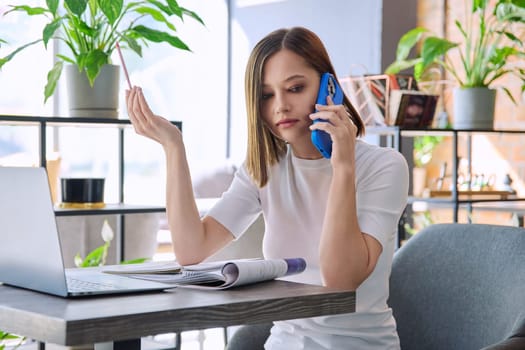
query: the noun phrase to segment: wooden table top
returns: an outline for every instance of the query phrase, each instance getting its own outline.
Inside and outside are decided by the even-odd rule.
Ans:
[[[35,340],[69,346],[140,338],[144,336],[166,333],[243,324],[263,323],[276,320],[300,318],[354,312],[355,308],[355,292],[339,290],[318,286],[276,280],[222,291],[208,291],[180,288],[164,292],[160,292],[112,296],[96,296],[68,299],[3,285],[0,285],[0,329],[16,334],[23,335]]]

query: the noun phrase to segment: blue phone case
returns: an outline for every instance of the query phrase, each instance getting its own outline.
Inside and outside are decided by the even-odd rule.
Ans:
[[[330,95],[334,104],[343,104],[343,92],[336,79],[331,73],[324,73],[321,77],[320,87],[316,103],[323,105],[327,105],[326,99]],[[329,134],[321,130],[313,130],[311,134],[311,141],[325,158],[330,158],[332,150],[332,141]],[[321,119],[316,119],[313,123],[326,121]]]

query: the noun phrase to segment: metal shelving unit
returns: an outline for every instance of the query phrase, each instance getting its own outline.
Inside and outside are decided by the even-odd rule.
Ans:
[[[472,136],[484,134],[496,135],[511,134],[525,134],[525,130],[512,130],[497,129],[493,130],[477,129],[416,129],[404,128],[397,126],[385,126],[383,127],[368,127],[366,130],[368,134],[378,135],[382,137],[382,146],[392,147],[401,152],[406,158],[410,168],[413,166],[412,151],[412,142],[403,142],[407,139],[425,135],[442,136],[448,136],[452,138],[452,163],[450,176],[451,180],[450,197],[419,197],[409,196],[409,203],[410,206],[417,202],[423,202],[427,204],[428,208],[452,208],[453,212],[453,222],[458,222],[459,211],[463,209],[470,213],[474,210],[490,210],[491,206],[497,211],[502,211],[507,210],[511,212],[525,212],[525,198],[521,197],[501,198],[460,198],[461,194],[458,188],[459,157],[458,152],[460,137],[466,137],[466,156],[468,167],[468,175],[472,175]],[[406,238],[403,226],[405,218],[400,221],[400,241]],[[507,202],[514,202],[514,204],[506,205],[500,204]],[[516,202],[524,202],[524,206],[516,205]]]
[[[0,115],[0,125],[17,125],[35,126],[38,128],[39,146],[39,163],[41,167],[46,167],[47,157],[47,148],[46,131],[48,126],[76,126],[80,127],[95,126],[113,126],[118,128],[118,203],[112,204],[107,204],[104,208],[98,209],[66,209],[55,207],[55,216],[62,216],[106,215],[118,215],[118,230],[119,240],[118,259],[124,260],[124,231],[125,225],[124,214],[164,212],[166,207],[160,206],[149,206],[129,205],[125,203],[124,192],[124,177],[125,173],[124,158],[124,129],[131,126],[131,122],[126,119],[94,118],[64,117],[31,116],[13,115]],[[182,130],[182,121],[172,121],[172,123]]]

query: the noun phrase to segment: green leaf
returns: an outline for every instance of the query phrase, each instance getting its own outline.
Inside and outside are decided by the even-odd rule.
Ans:
[[[102,11],[106,16],[110,24],[113,25],[117,19],[118,19],[122,12],[123,6],[123,0],[98,0],[98,3]]]
[[[59,2],[58,0],[46,0],[46,3],[49,10],[53,15],[54,17],[56,16]]]
[[[169,44],[174,47],[178,48],[182,50],[186,50],[191,51],[187,45],[180,39],[165,32],[160,31],[153,29],[140,25],[139,25],[132,28],[132,30],[141,36],[145,39],[156,43],[165,42]]]
[[[423,43],[421,56],[423,59],[423,67],[427,67],[436,61],[445,54],[451,49],[458,46],[459,44],[448,41],[448,40],[436,37],[428,37]]]
[[[424,33],[428,31],[428,30],[424,28],[419,27],[411,30],[406,33],[400,38],[397,49],[396,54],[396,61],[404,60],[407,58],[411,50],[421,38]]]
[[[385,71],[386,74],[395,74],[399,73],[399,72],[410,68],[421,62],[422,62],[422,58],[417,58],[415,59],[409,60],[397,61],[393,62],[390,66],[389,65]]]
[[[204,21],[201,18],[198,14],[193,11],[181,7],[182,10],[185,15],[187,15],[201,23],[203,25],[205,25]]]
[[[521,47],[523,47],[523,43],[522,40],[512,33],[507,31],[501,31],[503,32],[498,31],[497,33],[500,33],[506,36],[506,37],[517,45]]]
[[[518,105],[517,102],[510,91],[507,87],[502,87],[503,90],[506,94],[516,106]]]
[[[508,57],[513,55],[517,55],[519,51],[512,47],[503,47],[501,48],[497,48],[492,51],[490,57],[489,61],[493,64],[497,66],[501,66],[505,65],[506,62]]]
[[[101,266],[103,263],[104,259],[107,254],[107,250],[109,246],[109,245],[105,244],[96,248],[92,251],[84,258],[82,263],[79,267],[92,267]]]
[[[130,49],[134,51],[136,53],[141,57],[142,57],[142,48],[135,39],[130,37],[126,35],[124,35],[120,38],[122,39],[126,42]]]
[[[468,35],[463,27],[463,25],[457,20],[455,20],[455,24],[456,26],[460,31],[463,37],[463,38],[467,39],[468,37]]]
[[[43,32],[43,40],[45,48],[47,49],[47,46],[48,42],[53,36],[56,31],[60,26],[62,22],[62,18],[58,18],[45,26]]]
[[[182,19],[183,18],[183,14],[181,9],[178,4],[176,0],[167,0],[167,3],[169,7],[173,14],[174,14],[180,18]]]
[[[4,340],[11,340],[9,341],[17,340],[18,342],[17,344],[13,344],[8,348],[14,350],[19,348],[23,343],[26,339],[26,337],[24,337],[13,334],[8,333],[0,330],[0,350],[6,349],[5,345]]]
[[[64,2],[67,8],[74,14],[79,17],[81,17],[87,7],[88,0],[64,0]]]
[[[100,30],[97,29],[90,26],[84,21],[80,18],[75,18],[74,21],[74,29],[79,31],[80,33],[84,34],[89,37],[93,38],[97,38],[99,36]],[[72,31],[71,34],[75,33],[77,32]]]
[[[512,2],[502,2],[498,3],[495,9],[495,14],[497,19],[501,22],[506,21],[522,23],[525,22],[525,1],[514,1]]]
[[[485,9],[487,4],[487,0],[472,0],[472,11],[473,13],[479,10],[483,10]]]
[[[96,78],[100,72],[101,67],[105,64],[109,64],[109,57],[106,53],[101,50],[95,50],[89,52],[85,55],[83,64],[85,68],[87,76],[91,86],[93,86]]]
[[[63,66],[63,62],[61,61],[57,61],[59,62],[56,62],[53,68],[48,72],[47,79],[47,83],[44,89],[44,103],[46,103],[49,97],[54,93],[58,80],[60,77],[62,70]]]
[[[147,0],[147,2],[155,6],[165,13],[165,14],[172,15],[174,14],[170,7],[165,5],[159,1],[153,0]]]
[[[24,49],[41,41],[43,40],[41,39],[39,39],[32,42],[25,44],[22,46],[18,48],[6,56],[0,59],[0,69],[1,69],[3,65],[9,61],[18,53]]]
[[[140,14],[147,15],[149,15],[158,22],[160,22],[165,23],[168,27],[174,31],[176,31],[176,29],[174,25],[167,20],[161,12],[155,9],[149,7],[141,6],[143,7],[138,7],[135,11]]]
[[[420,81],[426,69],[427,68],[423,65],[423,61],[422,59],[414,65],[414,78],[417,80],[415,81]]]
[[[26,14],[31,16],[36,15],[41,15],[47,13],[48,11],[47,9],[40,7],[32,7],[25,5],[15,6],[9,5],[13,8],[3,14],[6,15],[11,12],[18,11],[26,12]]]
[[[75,65],[77,63],[74,60],[66,56],[59,54],[56,55],[56,56],[68,63]]]

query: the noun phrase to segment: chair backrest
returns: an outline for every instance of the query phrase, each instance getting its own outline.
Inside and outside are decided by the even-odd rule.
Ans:
[[[402,350],[444,350],[463,350],[478,349],[500,341],[507,336],[512,329],[517,319],[525,317],[525,229],[515,227],[480,224],[435,224],[424,229],[413,237],[395,253],[390,281],[390,293],[389,304],[392,308],[397,324]]]

